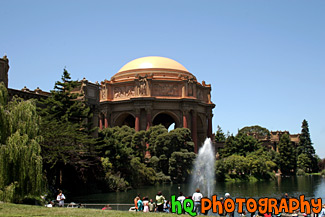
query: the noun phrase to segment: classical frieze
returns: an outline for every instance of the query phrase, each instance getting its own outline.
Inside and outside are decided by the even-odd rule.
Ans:
[[[114,87],[113,92],[114,99],[127,98],[129,98],[135,96],[135,93],[134,86],[121,86],[119,87]]]
[[[153,95],[156,96],[180,96],[180,89],[178,84],[172,83],[171,84],[167,83],[155,83],[153,86]]]

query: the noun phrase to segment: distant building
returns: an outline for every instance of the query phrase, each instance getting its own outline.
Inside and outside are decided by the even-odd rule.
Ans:
[[[270,149],[278,152],[278,146],[280,139],[283,134],[288,134],[290,138],[290,141],[297,147],[300,141],[300,134],[290,134],[289,131],[272,131],[271,130],[270,135],[264,136],[263,134],[263,136],[256,133],[248,133],[247,135],[254,137],[257,140],[262,143],[262,147],[263,146],[270,148]],[[225,144],[225,142],[214,142],[215,148],[217,150],[224,148]]]
[[[268,147],[273,150],[276,151],[278,151],[278,144],[282,135],[284,134],[288,134],[290,138],[290,141],[297,147],[300,141],[300,134],[290,134],[289,131],[271,131],[269,136],[260,136],[256,134],[247,134],[251,136],[252,136],[259,141],[262,142],[262,146]]]

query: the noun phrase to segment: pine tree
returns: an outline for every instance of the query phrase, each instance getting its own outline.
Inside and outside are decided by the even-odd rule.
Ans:
[[[86,180],[85,172],[85,168],[89,168],[93,163],[94,157],[91,152],[92,147],[97,141],[89,134],[94,130],[90,128],[91,121],[88,121],[92,116],[90,109],[79,90],[80,90],[80,82],[72,80],[69,74],[65,68],[61,80],[62,81],[57,81],[54,88],[51,92],[51,96],[40,102],[41,105],[39,111],[42,117],[42,121],[41,128],[44,139],[42,143],[42,155],[44,159],[44,165],[46,169],[48,179],[51,185],[58,187],[63,187],[62,184],[68,179],[64,179],[63,174],[68,174],[68,176],[75,175],[81,180]]]
[[[294,146],[290,140],[290,138],[288,134],[283,134],[280,138],[279,145],[278,143],[279,157],[278,155],[279,159],[277,161],[279,162],[279,166],[283,174],[294,174],[297,166],[297,157],[296,152]]]
[[[312,144],[309,131],[308,122],[305,120],[303,120],[302,124],[302,128],[300,136],[300,140],[298,148],[298,155],[303,154],[307,154],[307,156],[311,157],[315,155],[315,150]]]
[[[218,142],[225,142],[226,138],[226,137],[222,130],[220,126],[218,124],[217,129],[217,131],[215,135],[215,141]]]
[[[25,196],[39,196],[43,190],[42,161],[40,143],[42,139],[39,132],[40,118],[36,111],[36,107],[35,102],[30,100],[26,101],[16,98],[8,103],[7,100],[8,93],[3,84],[0,84],[0,159],[0,201],[17,202],[21,201]]]
[[[310,160],[308,164],[307,171],[317,170],[317,160],[315,154],[315,150],[311,141],[309,130],[308,122],[304,119],[302,123],[302,128],[300,136],[300,141],[297,149],[298,151],[298,155],[305,154]]]

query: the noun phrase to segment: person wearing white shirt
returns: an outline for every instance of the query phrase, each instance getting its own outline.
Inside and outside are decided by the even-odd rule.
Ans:
[[[195,213],[200,214],[201,212],[201,200],[203,197],[204,196],[200,193],[200,189],[198,188],[197,188],[195,193],[193,194],[192,199],[194,202],[194,212],[197,212]]]
[[[180,192],[178,197],[177,200],[178,201],[180,201],[183,208],[183,203],[186,198],[183,194],[184,193]],[[183,210],[182,212],[184,212]]]
[[[325,204],[323,204],[322,207],[322,209],[320,213],[319,214],[320,217],[325,217]]]
[[[66,199],[64,195],[60,189],[58,196],[57,194],[57,200],[59,203],[59,207],[64,207],[64,200]]]

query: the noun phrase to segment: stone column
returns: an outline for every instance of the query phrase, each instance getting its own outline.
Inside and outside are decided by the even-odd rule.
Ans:
[[[103,127],[102,115],[99,115],[99,127],[102,131]]]
[[[196,153],[198,152],[197,139],[197,112],[193,110],[192,113],[192,131],[191,129],[192,135],[192,139],[194,143],[195,147],[194,148],[194,152]]]
[[[108,128],[108,118],[109,114],[107,113],[105,113],[105,128]]]
[[[150,108],[146,108],[146,130],[150,130],[149,129],[152,125],[151,118],[152,120],[152,109]]]
[[[185,80],[182,84],[181,90],[182,92],[182,98],[185,98],[186,96],[186,84]]]
[[[140,131],[140,109],[136,109],[135,117],[136,115],[135,120],[135,131]]]
[[[188,121],[187,123],[188,119],[187,121],[188,117],[187,119],[188,115],[188,111],[184,110],[183,113],[183,128],[188,128]]]

